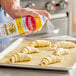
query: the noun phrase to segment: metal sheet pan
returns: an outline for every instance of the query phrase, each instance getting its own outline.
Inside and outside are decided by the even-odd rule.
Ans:
[[[8,64],[8,63],[0,63],[0,66],[4,66],[4,67],[16,67],[16,68],[45,69],[45,70],[62,70],[62,71],[69,71],[69,70],[76,68],[76,64],[73,65],[72,67],[52,67],[51,66],[49,67],[50,66],[22,65],[22,64]],[[4,51],[0,53],[0,59],[2,58],[10,52],[15,48],[24,40],[25,40],[25,38],[20,38],[11,44],[10,46],[4,50]],[[51,40],[49,39],[50,41],[55,42],[58,41],[58,40]],[[67,40],[68,41],[76,42],[76,41],[73,41],[73,40]],[[31,39],[31,40],[36,40],[36,39]],[[30,39],[27,39],[27,40],[30,40]],[[59,40],[60,41],[60,40]],[[14,46],[15,45],[15,46]]]

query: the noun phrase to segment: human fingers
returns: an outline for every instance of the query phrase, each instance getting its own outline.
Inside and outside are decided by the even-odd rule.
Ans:
[[[50,15],[47,11],[43,10],[36,10],[36,12],[37,12],[41,15],[48,17],[48,19],[50,19]]]
[[[35,10],[28,8],[19,8],[15,11],[16,15],[15,13],[15,18],[18,18],[23,17],[29,15],[33,17],[38,17],[39,16],[39,12],[38,14]]]

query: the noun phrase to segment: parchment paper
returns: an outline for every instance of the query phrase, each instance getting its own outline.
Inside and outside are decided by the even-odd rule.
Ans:
[[[42,58],[52,54],[54,52],[50,50],[50,47],[45,47],[43,48],[39,48],[40,52],[40,53],[29,54],[32,56],[32,61],[25,62],[15,63],[16,64],[30,65],[39,65],[40,67],[40,63]],[[48,66],[59,67],[72,67],[76,62],[76,48],[72,48],[74,49],[68,49],[70,50],[70,54],[68,55],[66,55],[62,56],[62,61],[58,63],[48,65]],[[9,58],[12,54],[16,53],[25,46],[29,45],[30,41],[25,41],[27,40],[23,41],[22,43],[9,53],[0,60],[0,63],[8,63],[9,59]],[[14,47],[14,46],[13,45],[13,47]],[[10,50],[11,50],[11,49],[10,48]]]

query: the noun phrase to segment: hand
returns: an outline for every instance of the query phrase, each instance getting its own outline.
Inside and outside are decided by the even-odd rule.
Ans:
[[[14,11],[13,15],[11,15],[13,19],[18,18],[19,18],[29,15],[33,17],[38,17],[39,15],[36,11],[29,8],[20,8],[20,7],[16,9],[13,9],[13,13]]]
[[[43,10],[36,10],[28,8],[22,8],[18,7],[15,9],[11,9],[13,10],[8,12],[9,14],[13,19],[23,17],[29,15],[33,17],[39,17],[37,16],[42,15],[48,17],[49,20],[50,18],[49,13],[47,11]]]
[[[0,4],[3,9],[10,15],[13,19],[23,17],[29,15],[34,17],[38,17],[40,15],[38,14],[43,15],[47,17],[48,17],[48,20],[50,18],[49,13],[43,10],[38,10],[27,8],[21,8],[19,5],[19,0],[5,0],[7,1],[3,0],[0,0]]]

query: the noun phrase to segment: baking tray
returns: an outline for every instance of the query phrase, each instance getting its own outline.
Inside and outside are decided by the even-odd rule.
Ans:
[[[58,67],[54,66],[56,67],[52,66],[42,66],[34,65],[30,65],[16,64],[12,64],[4,63],[0,63],[0,66],[6,67],[10,67],[21,68],[26,68],[35,69],[39,69],[52,70],[57,70],[64,71],[68,71],[72,69],[76,68],[76,64],[75,63],[70,67]],[[21,41],[28,40],[38,40],[36,39],[28,39],[24,38],[20,38],[14,42],[7,48],[2,52],[0,54],[0,59],[1,59],[6,55],[13,50],[19,45],[23,42]],[[59,40],[54,40],[46,39],[49,40],[52,42],[61,41]],[[75,40],[66,40],[69,41],[76,42]]]

